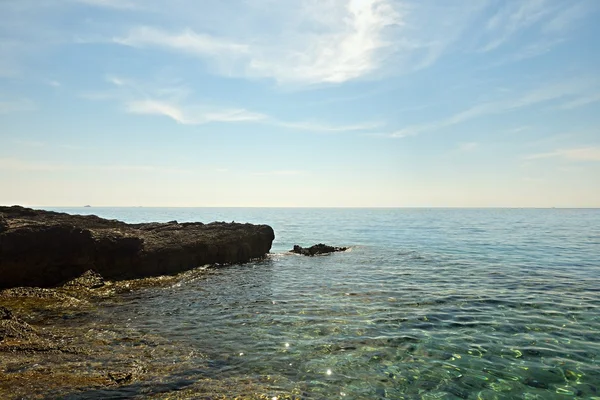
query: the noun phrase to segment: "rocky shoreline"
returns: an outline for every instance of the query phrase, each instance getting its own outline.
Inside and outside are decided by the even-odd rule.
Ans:
[[[126,398],[177,399],[201,398],[212,399],[271,399],[273,392],[270,388],[280,377],[263,381],[241,377],[221,377],[204,354],[196,347],[149,332],[139,331],[123,324],[123,315],[112,315],[114,307],[129,303],[141,290],[158,292],[218,273],[216,268],[197,268],[175,275],[119,281],[104,281],[98,274],[91,272],[55,288],[22,287],[0,290],[0,399],[7,399],[122,399]],[[294,394],[277,393],[279,399],[301,399]]]
[[[270,250],[274,237],[273,229],[266,225],[216,222],[205,224],[199,222],[189,223],[179,223],[175,221],[160,223],[129,224],[115,220],[108,220],[93,215],[85,216],[14,207],[0,207],[0,289],[22,286],[52,287],[78,277],[91,268],[107,280],[122,280],[174,274],[208,264],[227,264],[242,263],[265,256]]]
[[[0,207],[0,399],[91,398],[131,398],[176,399],[199,398],[222,399],[270,399],[283,376],[265,376],[258,379],[219,376],[218,371],[198,348],[146,331],[138,331],[128,326],[127,316],[111,311],[130,303],[140,291],[152,290],[158,293],[186,282],[205,278],[219,271],[206,265],[218,266],[261,259],[270,251],[274,233],[270,226],[216,222],[210,224],[177,222],[133,224],[91,216],[81,216],[15,207]],[[297,254],[310,255],[325,254],[346,249],[319,244],[308,248],[294,247]],[[300,399],[300,394],[277,392],[278,399]]]
[[[0,398],[55,398],[67,395],[73,398],[120,398],[120,389],[132,394],[140,389],[142,397],[162,398],[161,393],[151,394],[142,382],[151,382],[153,387],[188,384],[170,382],[193,363],[196,367],[202,363],[202,355],[195,350],[147,333],[134,332],[112,320],[107,304],[121,301],[121,296],[140,288],[160,287],[189,278],[199,279],[209,271],[201,266],[242,263],[265,257],[270,250],[274,235],[273,229],[266,225],[215,222],[210,224],[177,222],[133,224],[91,216],[72,215],[13,206],[0,208]],[[218,394],[224,382],[207,379],[194,392],[212,391]]]

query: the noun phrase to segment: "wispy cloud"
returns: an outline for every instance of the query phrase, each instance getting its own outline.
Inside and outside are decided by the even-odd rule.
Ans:
[[[388,137],[397,138],[416,135],[429,131],[433,131],[452,126],[487,115],[501,114],[533,106],[544,103],[565,99],[574,99],[573,102],[578,102],[585,105],[585,101],[590,102],[587,93],[594,90],[598,82],[594,79],[578,79],[554,84],[544,85],[537,88],[521,94],[515,97],[485,102],[471,107],[442,120],[434,122],[406,127],[387,135]]]
[[[46,143],[45,142],[29,140],[13,140],[13,143],[21,146],[32,147],[42,147],[46,146]]]
[[[592,1],[580,0],[581,1],[565,2],[564,7],[554,14],[554,16],[547,21],[542,28],[544,33],[563,33],[572,28],[575,24],[577,22],[594,11],[595,3],[593,0]]]
[[[600,93],[595,93],[597,94],[592,94],[588,96],[582,96],[567,102],[559,106],[560,109],[568,110],[573,109],[595,103],[600,101]]]
[[[179,123],[184,124],[194,123],[185,117],[184,116],[182,111],[177,107],[164,102],[153,100],[143,100],[139,101],[135,101],[129,102],[125,105],[125,109],[129,112],[135,114],[150,114],[167,116]]]
[[[99,165],[83,167],[85,169],[100,171],[130,172],[160,173],[191,173],[192,170],[184,168],[172,167],[168,166],[146,165]]]
[[[526,160],[531,160],[551,158],[557,158],[569,161],[576,161],[580,162],[589,161],[600,161],[600,147],[594,146],[586,147],[563,149],[559,149],[551,152],[534,154],[525,157]]]
[[[500,50],[501,58],[490,64],[488,68],[492,68],[544,55],[552,51],[555,47],[562,45],[568,41],[572,32],[577,26],[578,20],[593,13],[597,7],[594,1],[583,0],[570,2],[565,2],[557,0],[523,0],[498,2],[499,7],[488,20],[484,29],[479,31],[478,37],[483,37],[477,51],[482,54]]]
[[[284,29],[278,34],[258,35],[254,33],[248,38],[249,32],[219,35],[209,34],[188,29],[176,32],[150,27],[138,27],[131,30],[125,36],[113,38],[113,43],[142,48],[155,47],[193,55],[211,60],[218,71],[224,74],[261,78],[266,77],[273,78],[281,83],[304,84],[327,83],[340,83],[368,75],[381,67],[386,55],[391,53],[397,45],[389,38],[386,29],[402,24],[402,16],[396,4],[390,0],[363,0],[350,2],[334,1],[323,2],[305,1],[299,2],[290,7],[290,3],[286,3],[285,21],[297,30]],[[267,8],[277,7],[276,3],[268,2]]]
[[[320,132],[329,132],[333,133],[338,132],[361,131],[374,129],[380,126],[380,123],[369,123],[350,125],[329,125],[320,123],[306,122],[290,122],[271,120],[266,122],[274,125],[292,129],[301,130]]]
[[[305,174],[305,171],[297,170],[272,170],[274,171],[256,172],[252,173],[252,175],[261,176],[293,176]]]
[[[0,114],[6,114],[16,112],[30,111],[36,109],[35,103],[28,99],[24,99],[4,100],[0,99]]]
[[[92,6],[109,8],[127,10],[140,9],[140,3],[135,1],[121,0],[71,0],[73,2]]]
[[[191,92],[187,87],[172,85],[168,86],[155,84],[141,84],[130,79],[109,75],[105,80],[114,86],[113,90],[104,92],[83,94],[83,97],[92,100],[116,100],[121,104],[125,112],[132,114],[165,116],[180,124],[187,125],[197,125],[215,122],[238,122],[259,121],[267,118],[268,116],[241,108],[230,108],[196,103],[188,99]]]
[[[69,171],[83,171],[81,170],[100,172],[129,172],[152,173],[188,173],[193,172],[188,169],[169,166],[145,165],[78,165],[58,163],[33,161],[14,158],[0,158],[0,170],[9,171],[32,172],[46,172]]]
[[[528,125],[521,125],[523,126],[519,126],[505,130],[501,133],[510,134],[516,134],[527,131],[532,129],[532,127]]]
[[[126,37],[112,39],[115,43],[128,46],[137,47],[156,47],[178,51],[200,56],[240,57],[249,52],[249,46],[244,44],[239,44],[227,39],[215,37],[207,34],[200,34],[188,29],[179,33],[171,33],[163,30],[150,27],[139,27],[131,30]]]
[[[502,2],[499,10],[488,20],[486,28],[490,38],[486,44],[479,50],[483,52],[494,50],[508,41],[519,32],[530,27],[548,15],[552,15],[554,11],[548,2],[544,0],[523,0],[521,1],[512,1]]]
[[[255,113],[242,109],[222,109],[210,110],[203,106],[198,106],[184,107],[164,101],[158,100],[147,99],[128,102],[124,105],[127,112],[135,114],[141,114],[160,115],[168,117],[181,124],[188,125],[193,125],[204,124],[214,122],[233,122],[256,121],[262,120],[266,118],[264,114]]]
[[[115,101],[122,107],[124,111],[131,114],[164,116],[182,125],[198,125],[212,123],[259,123],[294,130],[312,132],[335,133],[370,130],[383,125],[379,122],[371,122],[352,124],[342,124],[338,125],[315,121],[287,121],[262,113],[240,108],[226,107],[202,103],[191,99],[193,92],[183,85],[168,86],[156,84],[143,84],[130,79],[113,75],[108,75],[105,80],[114,87],[110,90],[93,93],[84,93],[79,96],[89,100]]]
[[[471,152],[475,150],[479,147],[479,143],[475,142],[467,142],[459,144],[458,150],[462,152]]]
[[[32,161],[26,161],[14,158],[0,158],[0,170],[11,171],[31,171],[46,172],[61,171],[69,168],[65,165]]]

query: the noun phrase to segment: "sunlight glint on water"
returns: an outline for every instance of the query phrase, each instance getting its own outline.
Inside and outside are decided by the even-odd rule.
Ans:
[[[172,287],[147,289],[130,294],[136,299],[113,305],[109,317],[140,332],[151,332],[194,347],[207,356],[190,375],[215,378],[246,377],[258,380],[266,375],[277,377],[277,384],[264,389],[274,395],[288,391],[310,398],[485,398],[565,399],[565,395],[600,399],[600,343],[600,210],[519,210],[399,209],[395,210],[309,209],[201,209],[93,208],[64,210],[71,212],[86,212],[130,222],[179,220],[208,222],[218,220],[271,224],[277,233],[271,256],[263,261],[216,270],[198,279],[185,280]],[[314,258],[285,254],[294,244],[309,245],[319,242],[352,247],[351,251]]]

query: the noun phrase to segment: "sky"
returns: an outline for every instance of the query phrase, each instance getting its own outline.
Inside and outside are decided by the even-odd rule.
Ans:
[[[596,0],[222,0],[1,0],[0,5],[0,204],[38,206],[181,206],[338,207],[600,207],[600,3]]]

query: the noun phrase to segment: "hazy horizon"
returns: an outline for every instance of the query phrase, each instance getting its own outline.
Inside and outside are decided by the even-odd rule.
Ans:
[[[600,207],[532,207],[488,206],[477,207],[449,206],[399,206],[395,207],[379,206],[285,206],[143,206],[127,205],[121,206],[117,205],[113,206],[97,205],[83,205],[85,206],[75,205],[66,206],[64,205],[46,205],[0,204],[5,207],[18,206],[36,209],[76,209],[80,208],[85,209],[103,209],[136,208],[162,209],[167,208],[187,208],[191,209],[198,208],[257,208],[280,209],[374,209],[464,209],[483,210],[487,209],[491,210],[530,209],[548,210],[552,209],[567,210],[574,209],[572,210],[584,209],[591,210],[600,209]]]
[[[600,54],[597,50],[599,3],[593,0],[486,0],[471,3],[406,0],[349,0],[278,2],[263,0],[209,2],[150,0],[8,0],[0,5],[0,205],[139,207],[518,208],[599,208],[600,200]]]

